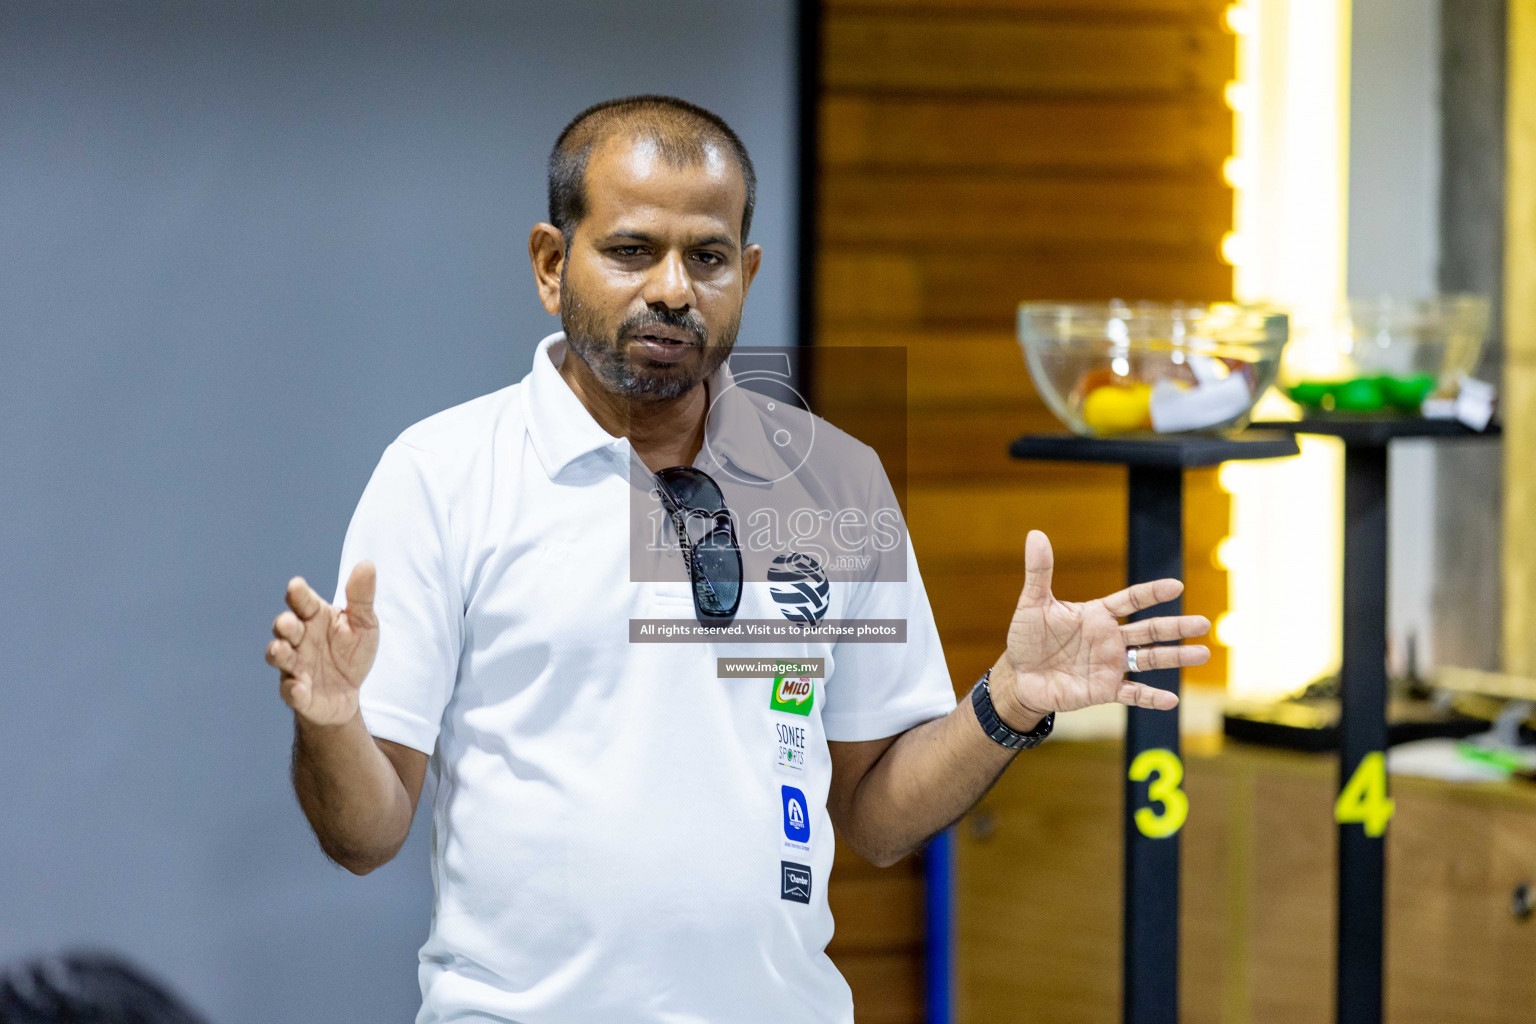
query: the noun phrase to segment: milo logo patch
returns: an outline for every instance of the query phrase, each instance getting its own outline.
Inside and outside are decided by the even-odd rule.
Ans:
[[[773,710],[796,715],[809,716],[813,706],[814,696],[814,686],[812,678],[800,677],[775,677],[770,705]]]

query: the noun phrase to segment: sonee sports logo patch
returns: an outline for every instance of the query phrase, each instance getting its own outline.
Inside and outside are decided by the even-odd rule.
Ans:
[[[771,699],[771,708],[776,711],[805,716],[810,716],[814,700],[814,679],[801,677],[775,677]]]
[[[795,774],[804,774],[806,753],[805,739],[806,727],[799,725],[793,725],[782,722],[776,722],[777,767],[787,772]]]
[[[808,904],[811,898],[812,876],[810,866],[781,860],[781,899]]]

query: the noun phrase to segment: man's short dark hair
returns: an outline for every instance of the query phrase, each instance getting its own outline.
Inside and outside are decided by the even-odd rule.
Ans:
[[[677,166],[695,165],[704,161],[712,144],[732,153],[745,181],[745,200],[741,225],[741,241],[746,242],[755,206],[756,182],[754,166],[742,141],[723,119],[702,107],[666,95],[639,95],[606,101],[592,106],[578,114],[560,134],[551,153],[548,168],[549,218],[569,243],[587,210],[584,176],[591,151],[599,143],[617,135],[648,138],[656,143],[665,159]]]

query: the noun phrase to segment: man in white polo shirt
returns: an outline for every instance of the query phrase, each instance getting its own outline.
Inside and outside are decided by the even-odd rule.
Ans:
[[[1084,605],[1050,596],[1051,551],[1042,533],[1027,537],[1023,593],[994,666],[959,708],[891,486],[871,449],[795,407],[739,386],[728,362],[761,249],[747,242],[756,184],[746,148],[718,116],[670,97],[634,97],[583,111],[559,138],[550,162],[550,222],[533,228],[529,249],[542,302],[565,329],[543,340],[523,381],[415,424],[387,448],[359,503],[343,547],[340,593],[328,604],[301,579],[291,580],[267,653],[295,719],[294,777],[299,799],[327,855],[358,874],[390,860],[405,840],[425,779],[431,774],[435,908],[419,969],[424,1001],[417,1022],[852,1022],[850,991],[823,951],[833,931],[826,890],[835,836],[878,865],[892,863],[965,813],[1016,755],[1048,734],[1053,713],[1113,701],[1168,709],[1174,696],[1124,679],[1128,660],[1140,670],[1203,662],[1204,647],[1149,645],[1203,634],[1209,623],[1194,615],[1120,625],[1116,619],[1178,595],[1178,581],[1157,580]],[[721,658],[769,665],[729,676]]]

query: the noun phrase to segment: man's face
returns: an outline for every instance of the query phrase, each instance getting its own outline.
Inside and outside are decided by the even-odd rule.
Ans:
[[[735,344],[747,290],[760,258],[758,246],[743,247],[739,236],[746,186],[732,157],[712,146],[700,164],[677,167],[664,158],[652,140],[617,137],[595,147],[588,160],[585,182],[587,214],[578,225],[561,266],[559,294],[562,325],[573,349],[611,393],[631,399],[668,400],[685,394],[719,367]]]

